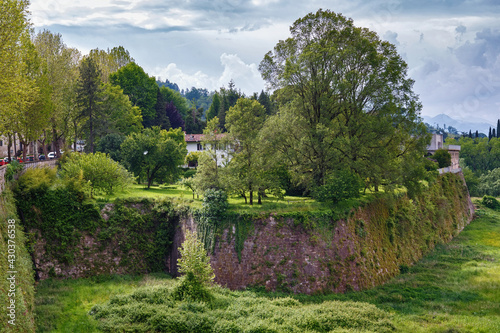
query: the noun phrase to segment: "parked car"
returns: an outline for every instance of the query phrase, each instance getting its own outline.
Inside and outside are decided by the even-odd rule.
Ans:
[[[40,154],[38,158],[40,160],[46,160],[46,156],[44,154]]]
[[[48,153],[47,157],[50,159],[54,159],[56,156],[55,152],[51,152],[49,153]]]
[[[34,156],[27,156],[26,159],[27,162],[33,162],[34,160]]]

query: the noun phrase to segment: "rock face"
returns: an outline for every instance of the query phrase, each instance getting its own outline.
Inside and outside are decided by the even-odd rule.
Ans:
[[[232,289],[242,289],[249,286],[262,286],[269,290],[280,290],[300,293],[339,292],[364,289],[381,284],[400,272],[401,267],[412,265],[437,244],[450,241],[472,220],[474,211],[465,183],[460,175],[446,174],[416,199],[410,200],[404,194],[398,197],[382,195],[340,218],[328,212],[314,213],[270,214],[258,216],[233,216],[232,222],[226,222],[220,225],[215,232],[215,246],[211,254],[211,263],[216,275],[216,282]],[[97,274],[148,273],[153,266],[143,265],[147,258],[139,248],[127,248],[122,240],[141,236],[143,240],[136,247],[154,241],[156,233],[132,235],[140,229],[122,229],[110,239],[102,240],[97,239],[103,230],[93,233],[83,233],[76,247],[74,261],[62,265],[55,258],[44,255],[44,237],[38,237],[34,258],[41,279],[51,275],[74,278]],[[177,272],[178,249],[183,242],[185,229],[195,230],[197,225],[192,213],[174,214],[169,219],[172,228],[168,250],[161,261],[163,270],[175,276]],[[113,214],[113,206],[106,206],[100,211],[104,219]],[[131,204],[128,209],[144,215],[144,208],[139,204]],[[152,224],[156,230],[160,230],[158,224]]]

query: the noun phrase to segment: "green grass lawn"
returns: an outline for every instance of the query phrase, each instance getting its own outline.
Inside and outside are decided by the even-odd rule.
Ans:
[[[324,210],[329,210],[328,206],[317,202],[313,199],[306,197],[285,196],[281,201],[272,196],[264,197],[262,206],[257,204],[257,197],[255,194],[253,206],[247,205],[242,197],[233,196],[229,197],[230,211],[245,212],[280,212],[301,211]],[[96,200],[102,202],[112,202],[118,198],[170,198],[197,208],[201,208],[202,204],[203,196],[193,198],[192,191],[179,185],[153,186],[149,189],[141,184],[134,184],[126,190],[110,196],[95,196]]]
[[[391,321],[391,325],[374,326],[370,328],[347,326],[348,331],[384,331],[393,324],[397,332],[500,332],[500,212],[482,208],[478,213],[479,217],[451,242],[440,246],[414,266],[402,269],[407,271],[384,285],[370,290],[339,295],[293,295],[300,303],[297,308],[283,312],[275,303],[268,303],[272,299],[291,296],[277,293],[217,291],[222,304],[228,304],[222,309],[211,310],[199,304],[183,303],[178,305],[178,311],[184,311],[192,318],[206,319],[210,316],[223,316],[218,318],[230,318],[227,308],[235,312],[234,321],[240,323],[248,318],[273,328],[290,321],[297,323],[300,317],[304,320],[311,313],[322,313],[328,309],[338,317],[345,308],[345,320],[350,321],[354,311],[358,317],[364,319],[373,315],[373,304],[383,312],[377,314],[380,322]],[[36,304],[36,317],[39,332],[97,332],[97,322],[87,314],[94,304],[103,304],[114,295],[132,293],[143,295],[156,288],[170,288],[175,281],[162,276],[147,276],[143,277],[113,277],[107,280],[97,278],[59,281],[55,280],[42,281],[37,287]],[[147,305],[138,303],[131,307],[146,311]],[[352,301],[365,302],[354,308]],[[308,332],[324,332],[315,329]]]

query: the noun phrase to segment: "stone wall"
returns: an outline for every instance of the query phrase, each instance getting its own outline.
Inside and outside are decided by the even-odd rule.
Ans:
[[[23,171],[18,174],[17,177],[21,175],[26,170],[30,168],[47,167],[56,167],[57,163],[57,160],[46,160],[48,161],[43,161],[31,162],[23,163],[24,168]],[[7,165],[3,165],[5,166],[0,166],[0,194],[2,193],[5,188],[5,173],[7,169]]]
[[[411,201],[404,194],[399,197],[381,196],[350,213],[348,218],[317,221],[314,217],[300,216],[297,212],[298,219],[276,214],[252,218],[246,222],[249,227],[242,244],[242,248],[237,250],[236,242],[239,227],[233,221],[217,232],[218,238],[210,260],[216,275],[216,282],[231,289],[242,289],[249,286],[262,286],[269,290],[277,290],[301,293],[336,292],[365,289],[381,284],[399,273],[401,267],[412,265],[437,244],[450,241],[473,219],[474,211],[462,174],[445,174],[421,196]],[[35,261],[43,279],[47,277],[50,270],[58,276],[77,278],[97,274],[147,273],[137,269],[145,259],[138,252],[123,265],[123,254],[116,250],[121,239],[104,242],[87,233],[83,233],[74,263],[62,265],[44,257],[43,240],[36,246]],[[184,214],[176,224],[170,253],[165,257],[164,270],[176,277],[177,269],[178,249],[183,242],[185,229],[196,230],[196,223],[192,216]],[[100,212],[105,218],[111,205]]]

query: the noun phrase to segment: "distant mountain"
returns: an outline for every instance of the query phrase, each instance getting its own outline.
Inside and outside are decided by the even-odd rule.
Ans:
[[[473,133],[477,130],[481,133],[488,135],[489,129],[490,127],[496,129],[496,124],[489,124],[486,120],[480,119],[479,121],[461,120],[452,118],[449,116],[444,114],[440,114],[434,117],[424,116],[423,117],[424,122],[435,127],[439,125],[440,128],[451,126],[455,128],[460,132],[467,132],[472,131]]]

